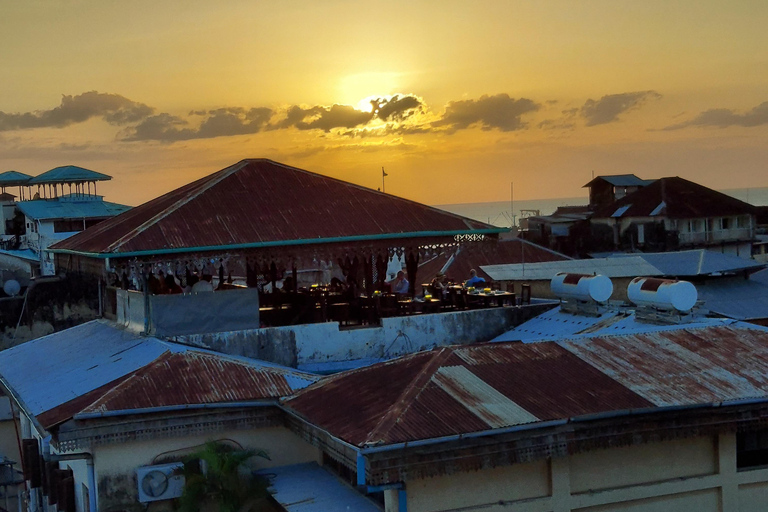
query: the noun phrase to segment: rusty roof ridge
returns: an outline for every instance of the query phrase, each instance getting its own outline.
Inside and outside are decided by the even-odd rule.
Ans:
[[[167,406],[158,406],[145,408],[79,413],[73,415],[73,419],[78,420],[141,414],[148,414],[160,412],[170,412],[182,410],[197,409],[217,409],[234,408],[253,407],[257,408],[262,407],[278,406],[278,402],[274,399],[268,399],[268,400],[208,403],[171,405]]]
[[[457,347],[444,347],[438,350],[432,358],[425,365],[422,369],[404,390],[389,410],[369,433],[364,445],[381,443],[381,440],[376,438],[391,429],[394,425],[407,411],[413,402],[423,390],[436,372],[454,351]],[[405,406],[401,408],[396,406],[401,404]]]
[[[356,368],[341,371],[328,375],[309,374],[320,377],[320,379],[308,386],[297,391],[291,395],[280,398],[281,404],[289,402],[305,392],[308,392],[321,386],[325,386],[334,381],[345,377],[349,375],[366,371],[373,367],[396,364],[404,360],[411,359],[422,356],[432,350],[423,350],[421,351],[403,355],[395,358],[377,362],[373,364]]]
[[[243,160],[226,168],[211,174],[199,186],[189,192],[170,206],[164,209],[159,213],[146,221],[139,226],[127,233],[108,247],[106,252],[114,252],[131,239],[174,212],[197,197],[201,194],[243,168],[248,164],[248,160]],[[220,176],[215,175],[220,174]]]

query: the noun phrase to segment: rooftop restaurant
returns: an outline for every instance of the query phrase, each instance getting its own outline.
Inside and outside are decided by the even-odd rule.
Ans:
[[[264,159],[247,159],[168,193],[80,233],[53,246],[57,271],[88,277],[98,282],[98,292],[105,317],[149,317],[159,325],[197,324],[197,333],[337,321],[343,328],[380,324],[382,318],[516,305],[521,298],[491,282],[469,281],[470,276],[421,275],[420,264],[445,253],[485,251],[496,246],[499,234],[507,230],[364,187]]]

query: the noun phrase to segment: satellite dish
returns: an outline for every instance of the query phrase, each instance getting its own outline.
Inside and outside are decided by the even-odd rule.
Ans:
[[[5,282],[3,286],[3,290],[7,296],[14,296],[18,295],[21,289],[19,282],[13,279],[10,279]]]

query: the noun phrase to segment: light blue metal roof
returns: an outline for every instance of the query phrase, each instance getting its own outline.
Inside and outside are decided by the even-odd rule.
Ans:
[[[654,267],[664,276],[696,276],[713,275],[750,270],[757,270],[765,267],[766,265],[753,260],[703,249],[655,253],[635,253],[629,254],[619,253],[611,256],[617,258],[641,258]]]
[[[634,309],[622,308],[604,308],[599,316],[588,316],[576,315],[563,311],[559,306],[518,326],[491,340],[492,342],[521,341],[525,343],[566,339],[575,339],[606,335],[627,335],[674,330],[687,328],[730,325],[736,322],[731,319],[699,317],[683,324],[657,324],[638,321]]]
[[[37,416],[111,383],[148,365],[166,353],[201,353],[212,354],[224,361],[229,359],[243,362],[256,369],[273,368],[285,371],[289,386],[295,391],[314,383],[319,378],[294,369],[243,357],[231,356],[208,350],[190,347],[130,332],[106,320],[95,320],[66,330],[33,340],[0,352],[0,376],[22,402],[26,411]],[[82,404],[73,414],[91,404]]]
[[[768,274],[768,269],[754,274],[747,279],[740,277],[728,277],[708,280],[704,283],[697,286],[700,300],[704,300],[704,307],[717,314],[739,320],[747,320],[768,319],[768,283],[765,278]]]
[[[7,171],[0,174],[0,186],[12,186],[25,185],[32,177],[32,176],[22,173],[15,171]]]
[[[380,508],[370,500],[337,477],[321,467],[316,462],[306,463],[261,470],[255,473],[268,479],[273,498],[289,512],[381,512]]]
[[[31,179],[28,183],[30,185],[42,184],[63,183],[88,182],[102,181],[111,180],[111,176],[76,166],[69,165],[54,168]]]
[[[178,350],[175,346],[152,337],[143,337],[114,327],[105,321],[97,320],[33,340],[0,352],[0,374],[15,391],[24,403],[27,411],[35,415],[42,413],[96,389],[142,367],[169,350]]]
[[[23,201],[17,203],[17,208],[26,216],[36,220],[73,219],[103,218],[112,217],[130,209],[130,206],[112,203],[86,196],[84,200],[79,200],[74,196],[66,196],[60,198],[44,200]]]
[[[24,260],[34,262],[40,262],[40,256],[34,251],[30,249],[23,249],[21,250],[0,250],[0,254],[3,254],[15,257]]]
[[[602,258],[531,263],[488,265],[483,265],[479,267],[495,281],[518,280],[524,279],[531,280],[549,280],[560,272],[565,272],[585,274],[600,274],[610,278],[619,277],[654,276],[662,276],[661,272],[638,255],[634,254],[624,258]]]

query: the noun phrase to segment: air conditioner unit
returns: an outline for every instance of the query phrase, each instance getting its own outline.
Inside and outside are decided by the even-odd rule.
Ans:
[[[138,491],[139,501],[143,503],[171,499],[180,497],[183,491],[185,481],[183,475],[177,473],[184,465],[180,462],[150,466],[143,466],[136,469],[138,484]]]

